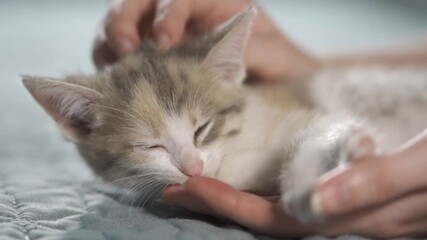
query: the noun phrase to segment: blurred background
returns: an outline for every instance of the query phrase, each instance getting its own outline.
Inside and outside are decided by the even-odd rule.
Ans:
[[[31,176],[37,175],[39,168],[46,168],[46,164],[64,164],[63,171],[69,173],[81,168],[76,165],[76,154],[72,146],[63,141],[52,122],[47,116],[34,102],[21,84],[19,75],[24,74],[57,77],[71,73],[93,73],[94,69],[90,57],[91,46],[97,26],[106,11],[107,0],[31,0],[15,0],[11,1],[1,0],[0,5],[0,171],[13,171]],[[376,49],[427,36],[427,1],[419,0],[359,0],[355,1],[327,0],[316,1],[312,0],[260,0],[259,2],[273,17],[287,34],[306,50],[316,54],[324,54],[334,52],[353,51]],[[22,161],[22,165],[9,166],[5,163],[9,161],[17,162],[30,157],[33,161]],[[67,165],[68,158],[74,164]]]

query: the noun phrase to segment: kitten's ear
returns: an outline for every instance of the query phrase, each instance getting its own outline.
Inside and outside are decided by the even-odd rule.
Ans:
[[[253,21],[257,11],[255,7],[251,6],[219,28],[218,33],[215,33],[222,35],[220,39],[209,52],[203,63],[204,66],[213,72],[220,74],[221,78],[226,81],[238,84],[242,83],[246,75],[246,70],[244,62],[244,52],[246,44],[247,43]]]
[[[96,112],[92,104],[98,102],[102,95],[96,91],[85,87],[60,81],[59,81],[36,77],[23,76],[23,83],[34,98],[57,123],[62,131],[65,137],[71,141],[78,143],[89,134],[97,123]]]

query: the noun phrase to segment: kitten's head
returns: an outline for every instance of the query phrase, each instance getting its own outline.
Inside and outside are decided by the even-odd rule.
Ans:
[[[159,184],[183,183],[189,176],[202,175],[214,177],[221,160],[221,149],[227,141],[238,134],[245,102],[245,96],[240,86],[245,76],[245,69],[243,59],[244,49],[255,12],[255,8],[250,8],[205,37],[167,52],[160,52],[150,45],[143,45],[137,51],[106,70],[92,77],[73,77],[60,81],[25,76],[23,82],[35,99],[58,124],[66,137],[76,143],[80,152],[97,174],[108,180],[129,186],[134,185],[143,186],[154,182]]]

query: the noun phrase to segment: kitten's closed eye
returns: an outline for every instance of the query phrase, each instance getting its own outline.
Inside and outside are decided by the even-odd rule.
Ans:
[[[211,126],[212,126],[212,122],[211,120],[207,120],[201,125],[197,128],[194,134],[194,143],[196,144],[197,142],[202,140],[206,136],[209,131]]]
[[[147,144],[138,143],[131,146],[136,150],[145,151],[158,151],[162,150],[167,152],[167,148],[164,146],[160,144],[147,145]]]
[[[148,147],[145,149],[152,150],[166,150],[166,148],[162,145],[153,145]]]

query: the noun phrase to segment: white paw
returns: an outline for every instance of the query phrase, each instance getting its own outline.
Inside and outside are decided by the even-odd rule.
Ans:
[[[283,172],[281,182],[282,193],[281,202],[284,210],[290,215],[296,218],[303,223],[309,223],[321,221],[323,219],[315,213],[311,201],[312,190],[321,176],[333,169],[348,162],[355,161],[369,155],[374,154],[375,148],[375,143],[368,131],[360,127],[354,126],[350,126],[349,128],[337,131],[335,135],[337,137],[332,139],[327,137],[331,135],[326,134],[321,138],[312,138],[300,143],[299,147],[287,169]]]
[[[281,200],[282,209],[290,216],[294,217],[300,222],[304,224],[308,224],[318,222],[319,222],[323,219],[313,211],[311,201],[312,189],[308,189],[304,191],[293,192],[291,193],[289,192],[282,195]]]

